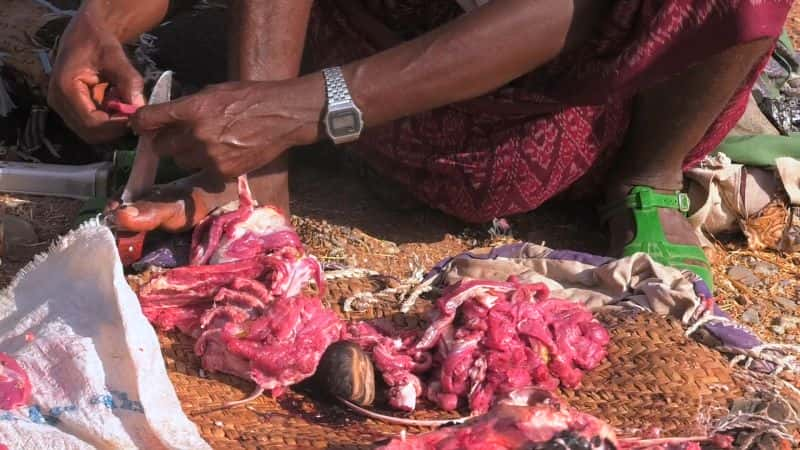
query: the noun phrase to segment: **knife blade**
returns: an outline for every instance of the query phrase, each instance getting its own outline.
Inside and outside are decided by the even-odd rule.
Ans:
[[[152,189],[155,181],[159,163],[159,158],[152,148],[152,138],[147,136],[140,136],[129,176],[120,199],[123,205],[133,202]],[[115,235],[119,254],[123,267],[128,267],[141,258],[147,232],[130,232],[122,230],[116,230]],[[148,100],[149,105],[167,102],[171,99],[172,79],[172,71],[164,71],[158,79]]]
[[[159,158],[152,148],[152,138],[148,136],[140,136],[137,146],[132,168],[121,197],[122,204],[128,204],[136,200],[152,188],[155,182],[159,162]],[[148,105],[152,105],[170,101],[171,95],[173,75],[173,71],[165,71],[159,77],[148,100]]]

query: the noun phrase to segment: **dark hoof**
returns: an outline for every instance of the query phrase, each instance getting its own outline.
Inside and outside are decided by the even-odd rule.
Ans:
[[[352,342],[341,341],[330,345],[322,357],[317,372],[317,377],[330,394],[340,397],[362,406],[368,406],[373,403],[375,395],[375,381],[373,365],[368,355]]]

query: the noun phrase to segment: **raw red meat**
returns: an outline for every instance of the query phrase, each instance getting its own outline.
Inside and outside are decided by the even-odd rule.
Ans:
[[[383,379],[389,387],[388,397],[391,406],[399,410],[412,411],[416,406],[416,400],[423,392],[423,385],[418,375],[430,370],[432,361],[430,353],[423,350],[417,350],[414,345],[418,335],[413,332],[400,333],[395,330],[385,328],[379,331],[376,327],[364,322],[349,324],[347,331],[347,339],[354,342],[371,355],[373,362],[380,372]]]
[[[138,109],[138,107],[124,102],[122,100],[114,87],[110,87],[108,83],[99,83],[92,88],[92,99],[99,108],[110,114],[115,114],[125,116],[132,116]]]
[[[32,387],[27,374],[21,366],[15,360],[5,353],[0,353],[0,409],[5,410],[12,410],[25,405],[30,401]]]
[[[314,374],[321,356],[330,344],[341,339],[343,324],[333,311],[323,307],[318,298],[298,296],[275,301],[258,318],[241,322],[229,321],[223,327],[221,337],[230,352],[251,362],[250,377],[261,387],[272,391],[273,395],[280,395],[278,389],[297,383]]]
[[[429,326],[421,335],[398,334],[396,330],[379,330],[366,324],[352,324],[348,329],[349,337],[372,355],[375,364],[389,387],[390,404],[397,409],[414,410],[417,398],[423,394],[445,410],[457,409],[460,399],[466,399],[472,413],[486,413],[496,396],[532,386],[553,390],[560,385],[571,388],[579,386],[584,370],[592,370],[605,358],[609,335],[585,306],[562,300],[550,299],[548,289],[542,284],[522,284],[513,279],[507,282],[466,281],[449,288],[438,301]]]
[[[195,351],[201,358],[203,367],[210,371],[218,371],[253,380],[262,388],[279,396],[283,388],[301,381],[314,373],[322,355],[330,344],[341,339],[343,324],[333,312],[323,307],[319,298],[303,295],[304,289],[313,281],[321,294],[325,289],[321,268],[317,260],[305,253],[298,237],[285,217],[272,207],[255,208],[246,179],[239,178],[239,205],[236,210],[210,216],[197,227],[193,236],[191,265],[170,270],[154,278],[140,289],[139,296],[143,311],[153,324],[163,330],[176,328],[196,338]]]
[[[192,238],[192,246],[191,265],[215,264],[242,260],[273,252],[287,253],[291,257],[303,253],[302,245],[299,238],[292,228],[288,219],[280,210],[267,206],[254,209],[252,197],[245,177],[240,177],[239,182],[240,202],[238,210],[219,216],[209,216],[195,227]]]
[[[590,450],[615,449],[619,446],[613,430],[609,425],[594,417],[577,411],[553,395],[544,390],[524,390],[512,393],[509,399],[500,402],[488,413],[461,425],[442,428],[425,434],[394,439],[378,449],[385,450],[495,450],[528,449],[532,450],[559,449]]]
[[[117,114],[125,116],[130,116],[136,113],[139,107],[129,104],[128,104],[116,99],[109,99],[103,103],[103,106],[106,111],[113,114]]]
[[[205,369],[251,379],[277,396],[283,389],[312,375],[329,344],[344,339],[353,341],[370,355],[389,388],[389,403],[396,409],[414,411],[418,398],[423,396],[449,411],[465,401],[474,414],[486,412],[497,397],[518,389],[533,386],[554,390],[557,386],[578,387],[584,370],[595,368],[605,356],[609,335],[584,306],[550,298],[544,284],[522,284],[513,279],[506,282],[468,281],[449,288],[439,300],[426,330],[398,330],[382,322],[344,324],[333,312],[323,307],[319,297],[305,296],[303,290],[313,281],[321,294],[325,289],[318,261],[307,254],[287,219],[275,208],[255,207],[245,178],[239,179],[239,208],[207,217],[193,232],[191,265],[170,270],[152,279],[139,292],[143,312],[159,329],[177,328],[197,339],[195,347]]]

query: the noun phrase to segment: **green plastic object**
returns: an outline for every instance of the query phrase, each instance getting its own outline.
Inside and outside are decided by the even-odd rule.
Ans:
[[[714,292],[713,275],[710,269],[710,264],[702,248],[692,245],[675,244],[668,241],[665,234],[657,210],[665,208],[678,210],[685,215],[689,212],[690,204],[689,197],[684,193],[664,194],[656,193],[652,188],[644,186],[635,186],[626,198],[605,208],[604,220],[618,213],[623,209],[629,209],[633,214],[636,228],[634,240],[625,246],[623,256],[630,256],[636,253],[646,253],[654,260],[664,265],[693,272],[705,281],[710,291]]]
[[[800,136],[764,135],[753,135],[749,136],[731,136],[725,139],[722,144],[715,149],[714,153],[723,153],[730,158],[733,162],[745,165],[760,167],[775,167],[775,159],[782,157],[791,157],[800,160]]]

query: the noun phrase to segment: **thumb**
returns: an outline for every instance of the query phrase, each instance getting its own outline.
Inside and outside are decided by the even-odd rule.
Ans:
[[[113,84],[123,101],[138,107],[144,106],[146,102],[144,95],[144,82],[142,77],[139,73],[133,66],[125,54],[121,46],[116,46],[106,57],[105,69],[102,74],[105,78]]]

